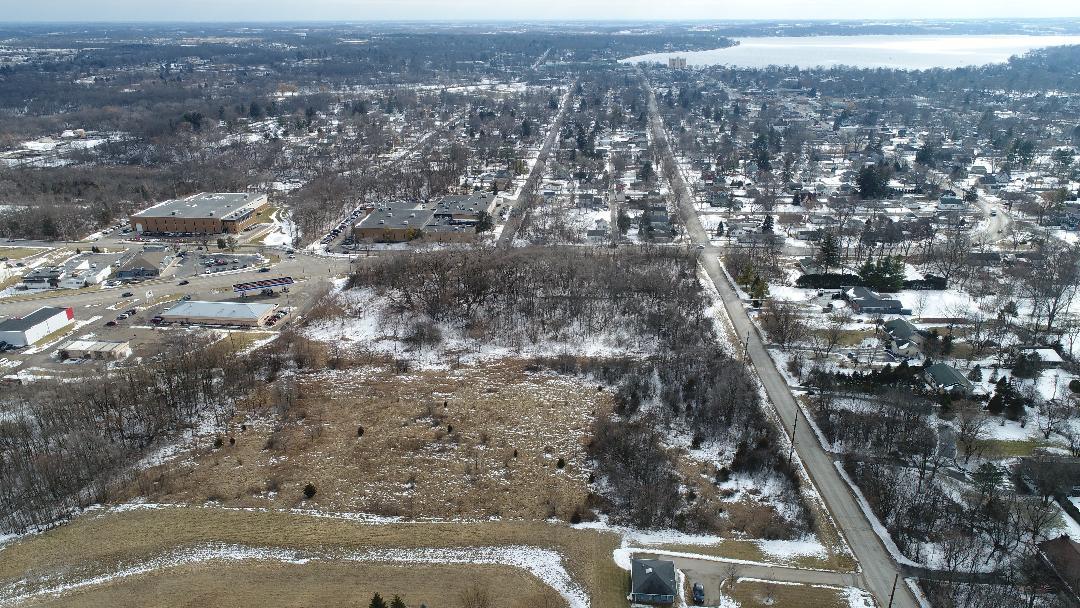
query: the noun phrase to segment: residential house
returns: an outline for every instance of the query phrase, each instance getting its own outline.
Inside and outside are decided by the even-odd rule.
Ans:
[[[596,220],[593,228],[587,230],[586,236],[590,242],[599,243],[607,242],[609,240],[611,232],[610,224],[608,221],[601,219]]]
[[[674,562],[666,560],[640,559],[633,559],[631,563],[631,592],[628,598],[631,603],[659,605],[670,605],[674,604],[678,591]]]
[[[890,298],[884,298],[875,292],[865,287],[858,286],[844,289],[842,293],[844,298],[851,306],[854,311],[863,314],[887,314],[910,315],[911,310],[903,308],[901,301]]]
[[[887,349],[891,354],[906,358],[916,357],[920,352],[925,336],[924,332],[905,319],[899,318],[886,322],[881,328],[888,338],[888,344]]]
[[[1080,602],[1080,544],[1073,540],[1067,535],[1063,534],[1055,539],[1044,541],[1038,544],[1038,554],[1040,559],[1044,564],[1058,579],[1063,588],[1072,598],[1074,602]]]
[[[929,366],[925,369],[925,376],[929,385],[936,390],[949,393],[956,392],[965,395],[970,395],[973,391],[973,386],[970,380],[962,373],[953,366],[943,363],[936,363]]]

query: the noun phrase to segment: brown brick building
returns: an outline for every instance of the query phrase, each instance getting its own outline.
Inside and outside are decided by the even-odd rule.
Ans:
[[[248,193],[200,193],[189,197],[167,201],[131,215],[130,223],[137,232],[155,234],[236,234],[255,223],[257,214],[268,206],[268,195]]]

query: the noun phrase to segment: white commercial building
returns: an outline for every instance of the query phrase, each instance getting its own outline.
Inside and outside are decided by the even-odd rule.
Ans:
[[[43,307],[21,318],[10,318],[0,322],[0,341],[19,347],[32,345],[47,336],[74,323],[73,308]]]
[[[256,327],[266,324],[267,320],[277,308],[276,304],[237,302],[190,301],[185,301],[178,304],[160,315],[164,323],[172,323]]]

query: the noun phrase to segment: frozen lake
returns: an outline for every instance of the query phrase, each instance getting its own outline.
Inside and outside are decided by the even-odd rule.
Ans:
[[[1023,54],[1034,49],[1061,45],[1080,44],[1080,36],[976,35],[859,35],[855,36],[787,37],[760,37],[738,38],[739,46],[705,51],[648,54],[620,60],[625,63],[655,62],[666,63],[669,57],[685,57],[689,66],[728,65],[751,68],[760,68],[772,65],[793,65],[806,68],[842,65],[873,68],[878,67],[906,69],[950,68],[1006,62],[1010,56]]]

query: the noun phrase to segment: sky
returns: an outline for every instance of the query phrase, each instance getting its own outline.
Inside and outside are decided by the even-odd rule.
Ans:
[[[1025,2],[1010,0],[908,0],[901,2],[878,2],[862,0],[643,0],[231,0],[1,0],[0,22],[15,21],[115,22],[120,21],[299,21],[440,20],[622,20],[833,19],[1032,18],[1080,17],[1080,2],[1073,0],[1033,0]]]

